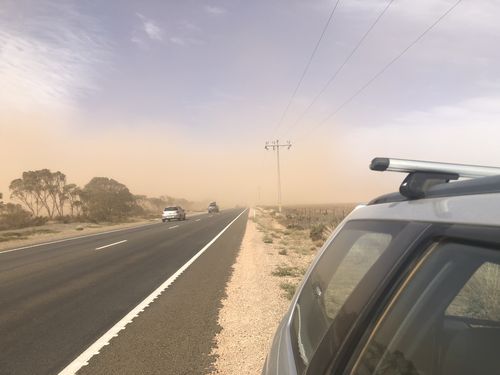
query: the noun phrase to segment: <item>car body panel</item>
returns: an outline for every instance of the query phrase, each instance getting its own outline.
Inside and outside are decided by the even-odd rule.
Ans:
[[[336,229],[320,250],[307,271],[292,300],[289,309],[283,318],[277,330],[262,373],[266,375],[293,375],[298,373],[295,362],[295,353],[292,346],[291,332],[290,328],[292,323],[293,313],[299,296],[303,289],[304,284],[310,277],[325,251],[347,223],[359,220],[388,221],[420,222],[429,226],[433,223],[443,226],[450,224],[493,227],[500,227],[500,194],[496,193],[483,194],[443,197],[395,202],[356,207]],[[406,249],[401,249],[402,256]]]

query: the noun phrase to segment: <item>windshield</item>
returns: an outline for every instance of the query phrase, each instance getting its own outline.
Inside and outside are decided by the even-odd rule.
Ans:
[[[177,211],[178,209],[178,207],[168,207],[163,210],[165,211]]]

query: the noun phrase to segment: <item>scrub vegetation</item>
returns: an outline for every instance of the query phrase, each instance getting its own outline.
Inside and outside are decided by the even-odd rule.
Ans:
[[[353,208],[355,204],[347,204],[343,205],[303,206],[284,207],[281,214],[277,212],[276,207],[259,207],[255,209],[254,221],[258,231],[262,233],[262,240],[268,252],[274,253],[280,256],[280,262],[270,271],[271,275],[281,280],[279,286],[284,297],[288,299],[292,298],[299,283],[317,252],[334,229]]]

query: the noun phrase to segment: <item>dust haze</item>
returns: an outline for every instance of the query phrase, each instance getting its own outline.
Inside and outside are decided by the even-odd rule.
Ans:
[[[167,195],[196,201],[215,200],[226,206],[257,204],[275,204],[277,193],[275,153],[264,150],[264,139],[258,136],[245,142],[224,143],[190,138],[179,131],[167,126],[160,130],[147,127],[124,131],[115,127],[93,126],[89,130],[81,125],[71,125],[71,118],[58,118],[42,114],[13,114],[9,116],[2,115],[0,131],[1,143],[0,156],[3,163],[0,173],[0,190],[8,200],[10,181],[21,176],[23,171],[45,168],[66,173],[68,181],[84,186],[92,177],[101,176],[113,178],[127,185],[133,193],[151,196]],[[343,159],[345,152],[340,144],[334,145],[327,141],[314,141],[304,147],[294,145],[291,150],[281,152],[283,200],[286,204],[341,202],[355,202],[370,198],[370,192],[365,186],[351,186],[352,179],[346,178],[352,171],[336,161]],[[365,166],[362,172],[366,174]]]

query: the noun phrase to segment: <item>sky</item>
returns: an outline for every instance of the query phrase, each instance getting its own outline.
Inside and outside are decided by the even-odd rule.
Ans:
[[[280,152],[284,204],[307,203],[364,202],[380,194],[396,190],[403,176],[372,172],[367,168],[372,157],[381,156],[500,166],[500,48],[500,2],[493,0],[463,0],[440,19],[458,0],[340,0],[312,60],[311,56],[337,0],[101,1],[0,0],[0,190],[8,199],[8,184],[27,170],[46,168],[63,171],[69,180],[83,186],[94,176],[108,176],[126,184],[133,193],[152,196],[167,195],[194,200],[216,200],[223,204],[275,204],[277,195],[276,154],[263,148],[267,140],[291,141],[292,148]],[[378,16],[379,20],[352,55],[353,50]],[[336,77],[318,98],[314,99],[336,71]],[[438,19],[436,26],[413,44],[422,33]]]

